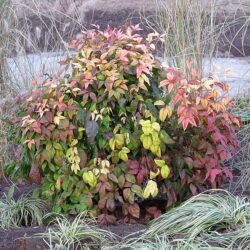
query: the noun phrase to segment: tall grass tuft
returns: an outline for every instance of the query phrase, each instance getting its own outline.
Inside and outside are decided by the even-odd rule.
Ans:
[[[35,198],[33,198],[27,195],[23,195],[15,200],[13,197],[14,190],[12,186],[9,191],[8,194],[4,194],[4,197],[0,199],[0,228],[4,229],[15,228],[15,227],[28,226],[41,225],[43,222],[43,218],[45,214],[49,211],[48,206],[45,201]]]
[[[7,68],[8,68],[6,57],[8,56],[6,56],[8,49],[9,38],[10,38],[9,28],[12,24],[12,15],[10,11],[9,10],[10,4],[10,0],[0,0],[0,95],[1,99],[2,97],[5,92],[10,90],[8,84],[7,86],[8,80],[8,72]]]
[[[235,196],[224,190],[211,190],[211,191],[200,194],[191,198],[178,207],[172,209],[150,223],[147,229],[141,232],[141,236],[136,238],[131,235],[125,240],[124,247],[130,247],[133,249],[160,250],[162,245],[169,249],[243,249],[242,246],[249,248],[250,236],[250,200],[246,198]]]
[[[191,72],[190,63],[193,63],[192,68],[202,71],[203,67],[203,57],[206,56],[210,58],[214,55],[216,48],[216,44],[218,33],[218,27],[216,25],[216,15],[215,0],[209,1],[209,4],[204,4],[204,1],[199,1],[183,0],[163,1],[165,0],[155,0],[155,15],[152,21],[148,18],[146,18],[147,26],[161,34],[164,41],[164,61],[171,67],[176,67],[184,69],[186,74]]]
[[[63,216],[62,215],[53,220],[45,233],[40,234],[36,235],[43,238],[49,249],[63,249],[67,250],[74,249],[111,249],[111,245],[116,243],[116,236],[109,231],[102,229],[98,227],[94,218],[86,212],[80,214],[72,220],[70,220]]]

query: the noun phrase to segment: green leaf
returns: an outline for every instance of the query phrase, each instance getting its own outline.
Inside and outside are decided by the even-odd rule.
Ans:
[[[163,130],[161,131],[160,132],[160,137],[165,144],[173,144],[176,142],[172,140],[170,136],[166,133],[167,132]]]
[[[158,117],[158,111],[156,107],[154,106],[155,105],[150,102],[147,102],[146,105],[151,114],[155,117]]]
[[[82,109],[78,110],[76,118],[80,123],[82,125],[86,124],[85,123],[86,117],[86,112],[87,114],[86,110]]]
[[[122,189],[124,187],[125,181],[125,177],[123,174],[119,176],[118,179],[118,186]]]
[[[156,159],[154,160],[157,166],[161,168],[162,167],[166,165],[165,161],[163,160]]]
[[[165,166],[162,166],[161,170],[161,174],[162,178],[166,179],[169,175],[170,173],[169,167],[167,165],[163,165]]]
[[[128,182],[132,183],[136,183],[136,179],[134,175],[130,174],[126,174],[125,177]]]
[[[132,192],[133,192],[138,196],[141,198],[143,198],[142,189],[139,185],[134,184],[134,186],[133,184],[131,188]]]
[[[63,148],[61,144],[57,142],[53,142],[53,147],[58,150],[61,150],[62,152]]]
[[[100,81],[104,81],[106,77],[104,77],[106,76],[101,73],[98,73],[97,75],[97,79]]]
[[[68,178],[64,178],[62,184],[63,191],[64,189],[66,191],[68,188],[70,180]]]
[[[114,183],[118,183],[118,181],[117,177],[113,174],[108,174],[108,178],[114,182]]]

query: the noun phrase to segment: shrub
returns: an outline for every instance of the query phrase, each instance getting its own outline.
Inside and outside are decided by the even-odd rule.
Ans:
[[[156,202],[153,206],[144,201],[152,199],[162,199],[165,207],[169,207],[191,194],[195,194],[208,188],[214,188],[228,177],[232,177],[231,173],[223,164],[237,144],[235,134],[236,127],[240,125],[239,120],[230,113],[231,101],[222,94],[228,89],[227,85],[208,78],[198,79],[196,70],[192,70],[192,76],[187,79],[181,70],[172,68],[163,69],[153,56],[153,40],[158,39],[157,34],[150,34],[145,40],[135,32],[139,30],[138,26],[127,27],[125,32],[109,28],[105,33],[97,29],[87,31],[79,39],[72,42],[70,47],[78,51],[61,64],[72,67],[72,71],[63,78],[46,81],[41,88],[35,89],[26,104],[19,132],[23,146],[22,159],[25,163],[24,167],[33,181],[42,185],[39,194],[53,200],[56,212],[79,213],[87,209],[97,216],[101,223],[112,223],[119,217],[131,222],[143,216],[148,220],[161,214]]]

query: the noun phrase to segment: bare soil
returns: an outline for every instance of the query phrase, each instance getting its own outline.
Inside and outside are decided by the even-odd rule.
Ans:
[[[42,238],[34,237],[35,235],[43,232],[46,230],[46,226],[41,226],[39,227],[23,227],[14,229],[6,230],[0,230],[0,250],[41,250],[46,249],[46,245]],[[122,238],[132,233],[136,233],[146,228],[146,226],[142,224],[120,224],[116,225],[112,225],[104,228],[109,230]]]

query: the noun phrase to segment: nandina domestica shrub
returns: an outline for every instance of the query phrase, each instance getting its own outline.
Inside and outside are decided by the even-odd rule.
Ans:
[[[31,180],[42,185],[37,193],[41,196],[51,199],[57,212],[78,213],[85,210],[89,210],[96,215],[101,223],[114,223],[118,218],[130,222],[142,217],[150,219],[158,216],[163,208],[167,208],[191,194],[195,194],[208,188],[215,188],[227,178],[231,178],[231,172],[223,164],[237,144],[235,134],[240,121],[229,112],[232,102],[223,94],[228,89],[227,85],[209,78],[199,79],[194,75],[188,78],[178,69],[168,68],[164,69],[154,58],[152,54],[154,47],[152,42],[158,36],[151,34],[145,39],[135,33],[139,30],[138,26],[130,26],[125,31],[108,28],[104,33],[97,29],[86,31],[81,37],[71,43],[71,47],[77,51],[63,63],[72,67],[72,72],[61,79],[54,79],[44,82],[42,87],[35,89],[27,100],[19,131],[23,147],[22,158],[28,171]],[[162,200],[160,207],[157,201]]]

